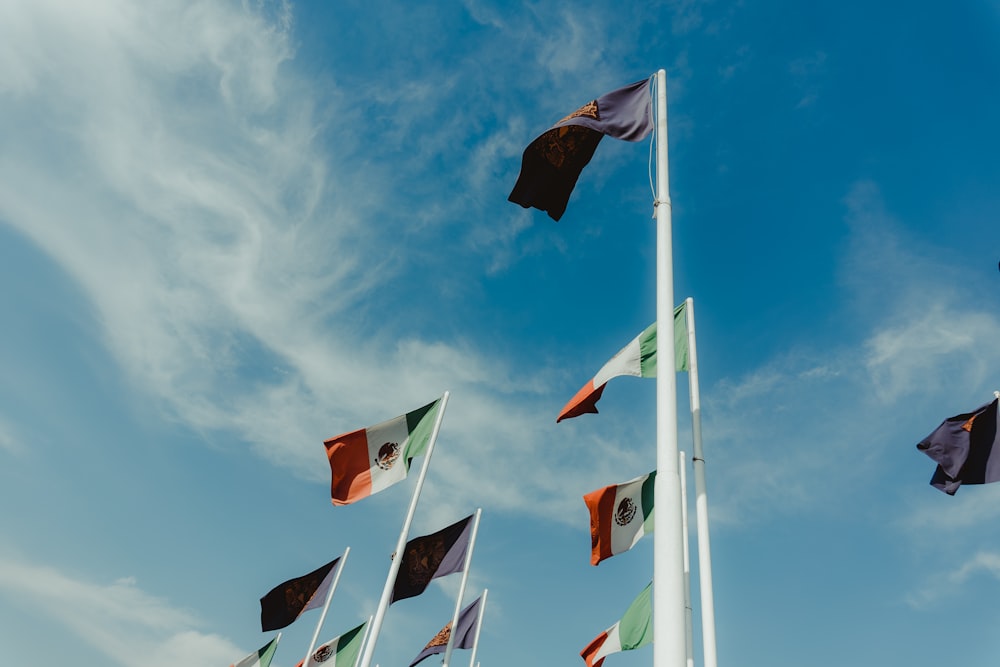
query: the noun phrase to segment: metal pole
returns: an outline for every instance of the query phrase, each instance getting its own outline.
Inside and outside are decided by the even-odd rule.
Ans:
[[[671,205],[669,193],[666,85],[666,73],[661,68],[656,75],[656,241],[657,354],[660,368],[657,377],[656,417],[657,480],[655,485],[654,570],[653,606],[654,666],[659,667],[682,667],[686,664],[683,580],[683,559],[678,462],[676,388],[676,374],[673,370],[674,351],[673,324],[674,303],[673,297]]]
[[[442,664],[443,667],[448,667],[452,651],[454,646],[459,616],[463,602],[464,594],[471,566],[471,561],[482,511],[479,507],[475,513],[474,517],[460,585],[448,640]]]
[[[369,667],[385,613],[390,603],[391,595],[398,572],[407,540],[408,534],[427,472],[449,397],[447,390],[442,397],[437,417],[432,432],[423,463],[404,522],[390,566],[383,592],[372,625],[372,629],[361,660],[360,667]]]
[[[487,598],[488,593],[488,589],[484,589],[480,602],[480,606],[478,614],[476,629],[474,636],[473,646],[471,651],[470,662],[470,667],[474,667],[476,664],[476,660],[478,649],[478,645]]]
[[[337,571],[329,590],[319,619],[306,655],[302,665],[308,666],[309,660],[316,645],[320,632],[328,611],[329,606],[338,583],[345,563],[350,551],[350,547],[347,547],[343,555],[339,560],[336,566]]]
[[[694,667],[693,646],[693,628],[690,583],[690,572],[688,514],[685,458],[685,454],[682,450],[679,454],[679,465],[681,496],[681,505],[682,527],[684,559],[684,589],[685,611],[686,653],[687,667]]]
[[[703,658],[704,667],[717,667],[716,638],[708,512],[705,476],[705,463],[702,445],[700,396],[693,298],[686,299],[686,318],[688,337],[690,405],[692,416],[693,452],[692,460],[695,479],[697,536],[699,566],[700,600],[702,622]]]

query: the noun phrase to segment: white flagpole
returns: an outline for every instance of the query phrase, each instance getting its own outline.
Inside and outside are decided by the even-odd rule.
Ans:
[[[482,510],[478,507],[474,516],[459,590],[453,615],[449,637],[446,647],[442,664],[442,667],[448,667],[455,640],[459,616],[461,610],[470,569],[473,552]]]
[[[450,393],[446,391],[442,396],[437,417],[431,435],[409,507],[397,543],[381,598],[373,620],[371,632],[360,663],[360,667],[369,667],[385,614],[388,607],[410,528],[420,494],[427,472]]]
[[[683,543],[685,619],[686,647],[686,659],[687,667],[694,667],[693,646],[693,628],[690,583],[690,571],[688,514],[685,457],[684,451],[679,451],[679,469],[681,496],[681,510]]]
[[[373,616],[370,616],[366,624],[364,633],[362,639],[362,647],[364,647],[369,639],[372,621]],[[358,664],[362,655],[362,652],[359,652],[355,660],[352,664],[352,667],[357,667]],[[308,662],[303,667],[309,667]]]
[[[347,547],[343,555],[339,560],[336,566],[336,574],[328,592],[324,605],[305,658],[303,662],[304,666],[308,667],[309,660],[315,648],[320,632],[328,611],[329,606],[338,583],[345,563],[350,551],[350,547]]]
[[[699,565],[700,597],[702,622],[703,658],[704,667],[717,667],[716,638],[708,514],[705,474],[705,463],[702,445],[700,397],[693,298],[686,298],[685,318],[687,324],[689,368],[688,374],[689,382],[690,407],[692,416],[693,452],[692,458],[695,480],[697,537]]]
[[[473,643],[470,660],[470,667],[475,667],[478,648],[478,644],[483,620],[485,606],[487,601],[488,589],[484,589],[481,597]]]
[[[657,263],[657,351],[658,361],[656,409],[657,477],[655,486],[654,553],[653,627],[654,647],[654,666],[659,667],[682,667],[686,664],[685,635],[685,609],[683,587],[683,557],[678,466],[676,375],[674,371],[672,244],[671,207],[669,192],[666,87],[666,72],[661,69],[656,74],[656,196],[655,207],[657,231],[656,253]]]

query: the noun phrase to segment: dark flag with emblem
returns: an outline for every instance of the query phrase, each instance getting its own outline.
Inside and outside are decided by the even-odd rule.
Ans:
[[[623,140],[636,142],[644,139],[653,129],[651,110],[650,80],[643,80],[603,95],[564,118],[528,145],[523,154],[520,173],[508,200],[526,208],[533,207],[547,212],[552,219],[558,221],[564,213],[570,196],[582,170],[589,162],[604,135]]]
[[[981,484],[1000,481],[1000,435],[997,428],[998,398],[990,403],[982,406],[971,412],[948,418],[934,431],[917,445],[918,450],[922,451],[938,464],[929,484],[952,496],[962,484]]]
[[[470,516],[435,533],[411,540],[406,544],[396,578],[390,603],[419,595],[424,591],[432,579],[448,575],[463,570],[470,537],[472,522],[474,515]]]
[[[460,611],[454,644],[454,648],[471,649],[475,641],[476,629],[478,620],[481,597]],[[430,641],[411,663],[409,667],[412,667],[427,657],[431,655],[445,652],[447,644],[451,636],[452,625],[450,620]]]
[[[284,628],[292,623],[305,611],[323,606],[332,581],[334,568],[340,559],[339,557],[306,575],[286,581],[274,588],[260,599],[261,609],[261,624],[263,632]]]

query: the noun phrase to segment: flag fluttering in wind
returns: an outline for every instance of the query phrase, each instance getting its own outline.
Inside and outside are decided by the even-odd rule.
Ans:
[[[999,398],[990,403],[977,407],[974,411],[950,417],[917,445],[918,450],[922,451],[938,464],[929,484],[952,496],[962,484],[981,484],[1000,481],[1000,433],[997,428]]]
[[[472,648],[475,640],[481,597],[460,611],[453,647],[457,648],[468,649]],[[451,636],[452,625],[450,620],[430,641],[411,663],[409,667],[412,667],[431,655],[445,652],[447,644]]]
[[[565,405],[557,418],[557,422],[589,413],[598,413],[596,403],[600,400],[607,382],[612,378],[625,375],[646,378],[656,377],[657,369],[657,326],[655,321],[606,363],[590,381],[582,387],[572,399]],[[688,357],[687,332],[685,318],[685,304],[683,303],[674,310],[674,335],[675,371],[688,371]]]
[[[438,400],[414,411],[371,427],[346,433],[324,441],[332,475],[331,500],[334,505],[344,505],[352,503],[378,492],[406,478],[412,459],[424,453],[432,432],[440,401]]]
[[[622,651],[637,649],[653,641],[651,596],[652,590],[651,582],[635,599],[618,622],[603,632],[581,651],[581,656],[588,667],[601,667],[605,656]]]
[[[366,622],[319,646],[310,655],[307,667],[354,667],[360,652],[364,637]],[[295,667],[303,667],[304,661],[300,661]]]
[[[533,207],[547,212],[552,219],[558,221],[564,213],[570,196],[583,169],[589,162],[604,135],[633,142],[642,141],[652,130],[650,80],[642,80],[606,94],[590,102],[558,122],[528,145],[523,153],[520,173],[508,200],[526,208]]]
[[[589,511],[592,542],[591,564],[596,566],[603,560],[631,549],[643,536],[652,532],[654,523],[654,491],[656,471],[629,481],[601,488],[583,496]]]
[[[263,647],[254,653],[252,653],[238,662],[231,665],[230,667],[269,667],[276,649],[280,636],[280,634]]]
[[[474,515],[470,516],[435,533],[410,540],[406,544],[395,582],[390,603],[419,595],[426,589],[432,579],[448,575],[463,570],[470,539],[471,528]]]
[[[305,611],[323,606],[333,578],[334,568],[340,560],[340,557],[307,574],[284,582],[275,587],[260,599],[261,609],[261,624],[263,632],[284,628],[291,624]]]

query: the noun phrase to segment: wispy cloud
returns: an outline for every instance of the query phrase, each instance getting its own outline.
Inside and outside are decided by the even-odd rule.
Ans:
[[[197,620],[184,611],[171,607],[169,603],[146,594],[129,577],[105,584],[82,581],[52,568],[8,558],[0,558],[0,590],[21,600],[23,605],[43,612],[73,634],[81,641],[105,655],[111,664],[134,665],[140,655],[142,664],[151,667],[167,667],[178,664],[207,667],[232,662],[253,649],[241,649],[221,637],[196,630]]]
[[[11,453],[18,453],[22,451],[24,446],[23,439],[11,421],[6,418],[3,414],[0,414],[0,450],[6,450]]]
[[[925,608],[937,601],[957,593],[963,586],[979,575],[984,574],[1000,581],[1000,553],[990,552],[978,552],[959,565],[944,572],[934,572],[929,576],[927,581],[922,584],[918,591],[909,595],[906,599],[907,603],[916,608]]]
[[[737,521],[824,505],[848,491],[860,493],[882,475],[892,474],[897,450],[918,457],[913,445],[944,418],[986,402],[996,380],[986,370],[1000,365],[1000,352],[992,342],[1000,338],[1000,325],[994,301],[963,299],[958,296],[983,278],[931,253],[922,252],[886,210],[875,184],[856,183],[846,200],[846,218],[852,231],[849,250],[842,260],[845,292],[842,314],[846,339],[834,347],[804,344],[742,376],[726,379],[707,391],[705,431],[713,467],[713,486],[719,489],[715,514],[722,521]]]
[[[818,51],[811,55],[794,60],[789,64],[788,69],[796,86],[800,89],[801,96],[795,108],[803,108],[813,106],[819,98],[821,88],[820,81],[824,72],[827,58],[826,52]]]
[[[356,137],[326,151],[320,118],[361,120],[364,111],[409,103],[412,110],[386,131],[397,138],[374,149],[415,175],[449,143],[442,136],[425,138],[411,152],[398,149],[411,130],[437,123],[443,99],[487,99],[485,90],[464,91],[445,75],[436,87],[371,85],[349,104],[336,90],[321,101],[297,76],[285,18],[271,19],[240,6],[206,4],[127,8],[109,1],[81,20],[47,2],[4,9],[13,46],[0,51],[0,88],[8,93],[3,127],[35,128],[21,133],[6,132],[0,164],[0,219],[31,239],[71,275],[90,301],[108,347],[136,388],[157,400],[166,413],[195,430],[248,442],[259,455],[315,480],[326,476],[314,463],[322,438],[401,414],[450,388],[455,398],[446,429],[453,455],[442,453],[433,473],[449,480],[451,497],[475,497],[509,511],[570,517],[579,492],[615,469],[593,462],[614,460],[644,436],[644,426],[606,416],[596,428],[558,427],[535,398],[549,393],[559,374],[550,368],[527,368],[460,339],[432,340],[410,332],[409,320],[419,309],[394,298],[386,287],[406,282],[406,271],[442,266],[439,258],[408,257],[398,224],[371,225],[396,209],[386,192],[388,168],[362,157]],[[807,497],[820,503],[823,491],[854,476],[839,464],[855,442],[873,438],[863,424],[879,423],[881,410],[913,395],[912,388],[947,369],[950,385],[973,391],[983,379],[981,367],[965,357],[998,330],[995,317],[951,297],[957,272],[926,258],[919,270],[939,282],[896,280],[893,275],[915,261],[865,186],[858,186],[847,202],[856,242],[845,262],[849,298],[873,307],[855,314],[857,338],[833,349],[806,346],[706,390],[707,446],[721,454],[713,483],[725,489],[716,515],[733,519]],[[490,163],[519,154],[527,121],[512,112],[493,137],[477,140],[480,150],[448,166],[474,188],[494,188]],[[469,232],[464,241],[494,254],[492,268],[498,270],[529,250],[519,246],[515,209],[505,232]],[[415,216],[422,233],[450,238],[433,214],[456,224],[465,201],[444,202]],[[563,38],[582,54],[600,21],[560,12]],[[452,104],[448,125],[476,136],[473,105]],[[593,80],[619,86],[617,68],[596,62]],[[472,475],[472,459],[492,461],[488,481]],[[433,197],[423,181],[403,194],[427,202]],[[579,438],[572,455],[547,443]],[[926,355],[929,338],[948,339],[936,355]],[[543,78],[556,78],[559,65],[548,62]],[[831,432],[829,423],[854,423],[846,431]],[[569,110],[549,99],[555,117]],[[546,62],[543,39],[536,58]]]

